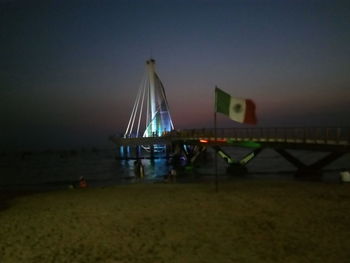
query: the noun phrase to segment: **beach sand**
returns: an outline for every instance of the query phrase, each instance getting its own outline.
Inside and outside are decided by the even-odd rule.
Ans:
[[[302,262],[349,262],[350,254],[350,185],[265,180],[255,181],[244,180],[219,185],[219,192],[215,193],[214,184],[138,184],[99,188],[56,191],[21,196],[3,201],[0,217],[0,262],[153,262]]]

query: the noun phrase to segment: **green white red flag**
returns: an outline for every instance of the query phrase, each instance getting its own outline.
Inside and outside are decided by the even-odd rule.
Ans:
[[[256,124],[257,122],[255,111],[255,104],[252,100],[248,99],[244,99],[232,97],[227,93],[216,87],[215,90],[215,111],[223,114],[227,116],[231,119],[237,122],[241,123],[252,124]]]

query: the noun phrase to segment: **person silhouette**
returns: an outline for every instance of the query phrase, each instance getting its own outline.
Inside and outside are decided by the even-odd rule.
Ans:
[[[78,184],[79,188],[87,188],[88,186],[87,182],[83,176],[81,176],[79,180],[79,186]]]

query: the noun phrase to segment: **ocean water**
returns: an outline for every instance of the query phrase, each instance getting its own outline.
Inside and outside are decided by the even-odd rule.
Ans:
[[[40,189],[44,190],[69,188],[68,186],[77,182],[80,176],[84,176],[91,187],[97,187],[121,184],[128,184],[140,182],[135,173],[134,160],[116,160],[117,152],[114,148],[101,150],[92,149],[90,150],[50,151],[38,153],[9,153],[0,155],[0,189]],[[297,169],[272,149],[264,149],[257,157],[247,164],[249,173],[243,177],[250,180],[263,180],[267,178],[275,178],[289,180],[294,180],[294,174]],[[177,183],[197,182],[214,180],[215,172],[214,151],[208,150],[206,155],[199,159],[193,167],[179,167]],[[145,176],[142,182],[147,183],[162,182],[171,168],[170,161],[163,158],[153,160],[141,159],[145,169]],[[323,174],[322,181],[332,183],[339,183],[339,173],[341,169],[350,169],[350,154],[346,154],[325,168]],[[326,155],[327,153],[304,151],[289,151],[306,164],[310,164]],[[218,173],[222,182],[236,178],[226,173],[227,164],[222,159],[218,157]],[[232,158],[239,159],[249,153],[249,149],[233,148],[223,148]],[[142,156],[147,157],[148,153],[144,152]]]

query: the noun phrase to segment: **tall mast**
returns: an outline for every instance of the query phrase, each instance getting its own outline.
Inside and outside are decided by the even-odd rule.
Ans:
[[[148,71],[149,83],[149,102],[150,108],[148,114],[149,114],[150,126],[150,133],[156,132],[156,130],[155,123],[152,121],[156,114],[156,101],[155,82],[155,60],[153,59],[149,59],[151,60],[146,61]]]

